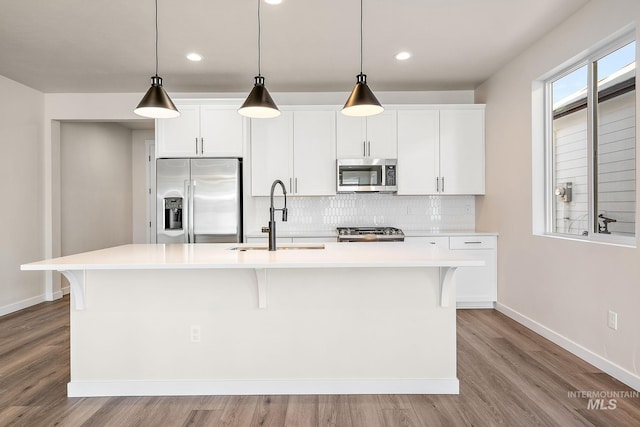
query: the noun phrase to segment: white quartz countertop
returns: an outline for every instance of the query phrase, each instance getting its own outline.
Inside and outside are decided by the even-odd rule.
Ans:
[[[81,270],[144,269],[182,269],[245,268],[327,268],[390,267],[444,267],[483,266],[485,262],[474,257],[443,249],[436,249],[408,242],[392,242],[368,243],[323,243],[324,249],[290,249],[301,246],[315,246],[310,244],[295,244],[277,245],[288,249],[280,249],[274,252],[266,250],[266,245],[252,244],[138,244],[120,246],[47,260],[22,265],[21,270],[54,270],[58,271]],[[261,250],[239,250],[232,248],[261,247],[265,249]]]

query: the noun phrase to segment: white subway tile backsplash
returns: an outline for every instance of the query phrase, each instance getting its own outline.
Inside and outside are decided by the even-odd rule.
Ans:
[[[278,231],[297,233],[334,231],[337,226],[392,226],[407,230],[454,230],[466,231],[475,229],[475,196],[402,196],[376,193],[340,194],[335,196],[319,197],[287,197],[288,222],[278,224]],[[247,232],[258,230],[268,222],[269,197],[254,197],[253,202],[253,212],[247,212]],[[282,197],[277,197],[275,203],[276,207],[282,207]]]

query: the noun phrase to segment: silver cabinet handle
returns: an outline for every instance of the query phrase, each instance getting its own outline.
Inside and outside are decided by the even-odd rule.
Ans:
[[[198,152],[198,139],[196,136],[195,141],[195,153],[197,156]]]
[[[203,137],[201,137],[200,140],[201,144],[200,145],[200,154],[203,155],[203,151],[204,147]]]
[[[439,189],[439,177],[436,177],[436,192],[437,192],[441,191]]]
[[[480,241],[465,241],[464,244],[482,244],[482,242]]]
[[[367,155],[366,141],[363,141],[363,156],[366,157]]]
[[[296,193],[297,195],[298,191],[298,179],[297,176],[294,180],[295,185],[295,189],[294,193]]]
[[[289,191],[290,193],[293,192],[292,178],[290,176],[289,181]]]
[[[370,148],[371,144],[370,141],[367,142],[367,147],[368,155],[370,158],[371,154]]]
[[[445,179],[446,178],[442,177],[442,191],[444,194],[445,190]]]

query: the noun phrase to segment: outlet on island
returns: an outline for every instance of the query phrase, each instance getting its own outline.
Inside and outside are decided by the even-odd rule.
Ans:
[[[200,325],[191,325],[190,330],[190,341],[196,343],[202,342],[201,341],[201,329]]]

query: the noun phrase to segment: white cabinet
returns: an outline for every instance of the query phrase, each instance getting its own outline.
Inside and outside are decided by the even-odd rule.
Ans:
[[[157,119],[156,124],[156,157],[243,157],[243,144],[245,137],[247,124],[245,118],[237,113],[237,106],[196,104],[178,104],[177,107],[181,113],[179,117],[171,119]]]
[[[485,171],[484,154],[484,106],[472,106],[464,108],[410,110],[398,110],[398,194],[403,195],[468,194],[484,194]]]
[[[485,194],[485,170],[484,109],[473,109],[455,110],[440,110],[440,192],[446,194]]]
[[[292,175],[292,158],[291,154],[293,133],[292,135],[293,123],[292,118],[293,112],[283,110],[280,116],[267,119],[251,119],[251,190],[252,196],[269,196],[272,182],[277,179],[282,180],[287,188],[287,192],[291,192],[291,184],[289,180]]]
[[[251,128],[251,165],[252,196],[269,196],[271,185],[274,180],[279,179],[284,182],[288,193],[294,195],[336,195],[335,122],[335,113],[334,109],[322,110],[303,110],[283,111],[279,117],[271,119],[252,119]]]
[[[341,159],[358,158],[372,158],[395,159],[397,155],[396,110],[387,110],[377,115],[366,117],[354,117],[337,114],[337,157]]]
[[[397,175],[398,195],[415,195],[438,194],[437,181],[439,174],[439,110],[407,110],[398,112],[398,146]]]
[[[405,242],[410,242],[429,245],[435,249],[449,249],[453,251],[459,251],[474,258],[485,260],[485,266],[479,267],[459,267],[455,274],[457,308],[493,308],[497,298],[497,236],[489,235],[467,235],[465,236],[433,236],[405,237]]]
[[[462,308],[493,308],[497,298],[497,236],[486,236],[471,235],[467,236],[450,236],[450,249],[463,252],[467,255],[484,260],[486,265],[482,267],[461,267],[457,269],[456,275],[457,297],[457,307]]]

